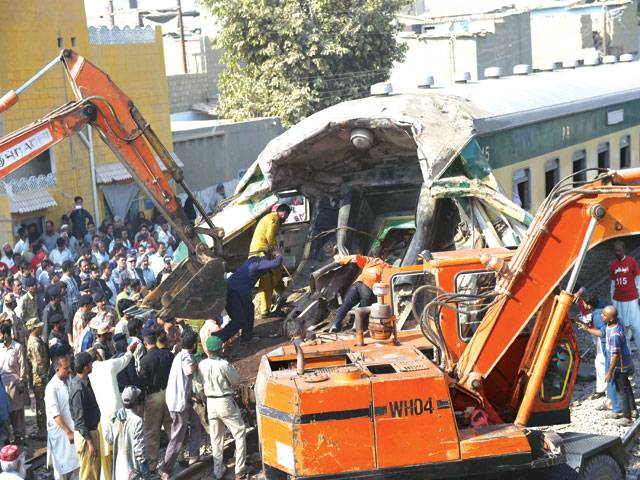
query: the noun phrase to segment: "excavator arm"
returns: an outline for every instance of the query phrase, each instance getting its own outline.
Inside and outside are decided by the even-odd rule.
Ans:
[[[95,128],[104,141],[169,222],[175,235],[187,246],[190,256],[177,266],[170,276],[144,299],[146,306],[159,310],[164,315],[192,318],[210,318],[219,314],[224,307],[226,292],[224,277],[224,264],[220,256],[224,232],[212,224],[206,213],[184,181],[182,171],[132,101],[117,87],[106,73],[72,50],[66,49],[55,59],[17,90],[8,92],[0,100],[0,114],[14,105],[22,94],[50,69],[61,62],[74,90],[76,100],[60,107],[37,121],[0,139],[0,179],[5,177],[46,150],[89,125]],[[196,228],[191,224],[170,183],[171,179],[182,187],[208,224],[208,228]],[[213,247],[209,247],[198,237],[200,232],[213,238]],[[158,160],[165,166],[168,176],[160,168]]]
[[[488,377],[511,345],[565,276],[571,272],[568,282],[557,296],[548,316],[534,366],[531,370],[515,423],[526,425],[533,402],[549,363],[559,330],[572,302],[576,279],[587,251],[594,246],[609,239],[640,233],[640,219],[635,209],[640,202],[640,168],[621,171],[610,171],[600,175],[595,181],[576,186],[569,184],[559,185],[541,207],[528,232],[526,240],[520,246],[508,266],[489,258],[487,264],[499,271],[495,292],[496,298],[454,369],[460,387],[481,396],[484,380]]]

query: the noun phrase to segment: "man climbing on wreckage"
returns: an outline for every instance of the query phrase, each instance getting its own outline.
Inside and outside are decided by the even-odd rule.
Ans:
[[[244,342],[250,341],[253,335],[254,315],[254,305],[251,298],[253,287],[258,279],[276,269],[280,269],[283,261],[282,251],[276,248],[272,252],[274,258],[262,256],[250,256],[227,280],[227,295],[226,310],[230,318],[229,323],[220,331],[213,334],[225,342],[242,329],[240,340]]]
[[[338,263],[345,265],[352,263],[357,264],[362,271],[355,281],[346,291],[342,305],[338,308],[335,319],[329,329],[329,333],[339,332],[342,328],[342,322],[349,311],[358,304],[362,307],[369,306],[375,302],[375,296],[372,289],[374,284],[381,281],[384,269],[393,267],[381,259],[376,257],[370,257],[359,255],[350,255],[339,259]]]
[[[279,205],[274,212],[269,213],[261,218],[257,225],[252,237],[249,250],[249,258],[257,256],[262,257],[268,256],[277,248],[277,236],[281,225],[285,223],[290,214],[291,208],[285,203]],[[278,288],[281,282],[282,276],[282,269],[280,267],[269,269],[263,273],[259,280],[257,292],[259,313],[262,316],[270,316],[274,290]]]

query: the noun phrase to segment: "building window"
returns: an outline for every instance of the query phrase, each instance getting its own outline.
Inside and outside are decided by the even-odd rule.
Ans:
[[[76,37],[71,37],[71,45],[72,47],[76,47],[77,45],[77,41]]]
[[[519,169],[513,172],[512,183],[513,181],[513,201],[524,209],[529,210],[531,206],[530,177],[530,171],[527,167],[523,169]]]
[[[572,164],[573,182],[582,182],[586,181],[586,172],[584,171],[586,168],[586,150],[579,150],[573,154],[572,160]]]
[[[64,44],[63,38],[62,37],[58,37],[57,40],[57,47],[59,48],[63,48]]]
[[[620,163],[619,168],[629,168],[631,165],[630,135],[627,135],[620,138]]]
[[[598,145],[598,169],[610,169],[610,153],[609,142],[603,142]]]
[[[545,196],[548,196],[553,188],[558,182],[560,178],[559,159],[555,157],[554,159],[550,159],[545,162]]]

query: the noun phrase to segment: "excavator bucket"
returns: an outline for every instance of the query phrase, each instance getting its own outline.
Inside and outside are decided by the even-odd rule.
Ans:
[[[142,306],[158,310],[160,316],[170,316],[191,319],[205,319],[214,318],[221,313],[225,306],[226,300],[225,262],[218,258],[207,259],[204,263],[190,256],[182,261],[174,270],[171,275],[149,294],[144,299]]]

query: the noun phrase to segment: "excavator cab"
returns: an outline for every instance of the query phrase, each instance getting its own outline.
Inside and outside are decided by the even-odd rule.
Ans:
[[[507,264],[513,255],[512,250],[498,248],[434,253],[423,264],[387,269],[383,281],[390,289],[377,301],[386,308],[372,307],[369,316],[370,325],[381,310],[389,310],[397,329],[398,342],[373,337],[353,340],[344,339],[328,344],[304,346],[304,351],[289,347],[280,348],[265,355],[256,382],[257,409],[266,478],[313,478],[317,475],[334,475],[338,478],[364,478],[388,475],[418,478],[464,477],[476,471],[502,469],[506,478],[522,465],[535,466],[536,458],[552,440],[541,434],[530,434],[512,424],[522,398],[522,389],[526,384],[523,372],[528,372],[553,302],[553,295],[500,359],[492,374],[485,381],[484,404],[454,388],[454,380],[443,367],[443,345],[456,362],[482,323],[488,298],[439,312],[437,324],[424,315],[425,307],[445,291],[473,297],[493,291],[498,275],[481,261],[481,254],[502,258]],[[580,362],[570,321],[566,318],[527,426],[568,423],[568,405]],[[420,331],[425,321],[432,321],[432,331],[440,331],[442,343],[429,341]],[[322,269],[311,284],[315,291],[329,287]],[[548,455],[548,463],[561,462],[561,456]]]

